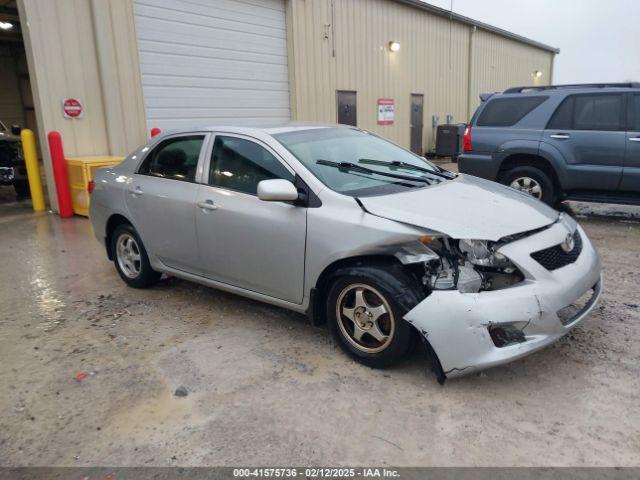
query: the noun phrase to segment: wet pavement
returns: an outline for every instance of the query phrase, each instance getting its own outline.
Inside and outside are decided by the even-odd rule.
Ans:
[[[590,318],[554,346],[509,365],[439,385],[428,371],[423,351],[418,350],[410,360],[390,370],[373,370],[346,359],[324,330],[309,326],[304,316],[180,280],[169,278],[150,290],[135,290],[125,286],[93,236],[89,220],[79,217],[63,220],[50,213],[32,214],[28,201],[0,204],[0,247],[4,262],[0,277],[0,465],[312,465],[490,465],[494,466],[551,465],[640,465],[640,207],[572,204],[572,208],[603,257],[605,290],[602,302]],[[187,396],[173,395],[182,386]]]

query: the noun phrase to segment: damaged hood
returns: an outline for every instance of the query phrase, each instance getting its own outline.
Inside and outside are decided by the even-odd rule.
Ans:
[[[496,241],[503,237],[543,227],[556,221],[559,213],[545,204],[527,195],[497,183],[471,176],[460,175],[455,179],[434,186],[390,195],[358,198],[369,214],[441,232],[453,238],[460,238]]]

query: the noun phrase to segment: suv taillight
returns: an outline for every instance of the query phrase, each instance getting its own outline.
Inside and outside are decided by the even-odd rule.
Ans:
[[[90,195],[94,190],[95,186],[95,182],[92,180],[88,182],[87,189],[87,190]]]
[[[472,127],[468,124],[465,130],[463,141],[463,148],[465,152],[469,152],[473,150],[471,141],[471,137]]]

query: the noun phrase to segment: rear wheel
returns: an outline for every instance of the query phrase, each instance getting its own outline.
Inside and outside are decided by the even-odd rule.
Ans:
[[[501,183],[534,197],[553,207],[556,201],[556,194],[553,182],[548,174],[539,168],[531,166],[520,166],[507,171],[501,178]]]
[[[131,225],[123,224],[116,227],[111,239],[111,250],[113,254],[115,266],[121,278],[130,286],[136,288],[145,288],[154,284],[160,279],[161,273],[155,271],[151,268],[145,248],[136,230]]]
[[[338,277],[330,287],[327,299],[327,311],[329,327],[334,337],[344,351],[363,364],[376,368],[381,368],[395,364],[403,360],[411,350],[414,338],[412,328],[403,318],[406,312],[386,289],[375,281],[375,275],[368,274],[375,269],[363,270],[363,275],[353,275]],[[405,279],[399,279],[400,284]]]

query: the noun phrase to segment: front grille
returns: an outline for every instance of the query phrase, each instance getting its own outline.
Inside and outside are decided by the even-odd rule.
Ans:
[[[582,250],[582,239],[577,229],[573,235],[574,246],[572,250],[568,252],[564,251],[560,244],[532,253],[531,257],[548,270],[552,271],[558,269],[575,262],[579,256]]]

